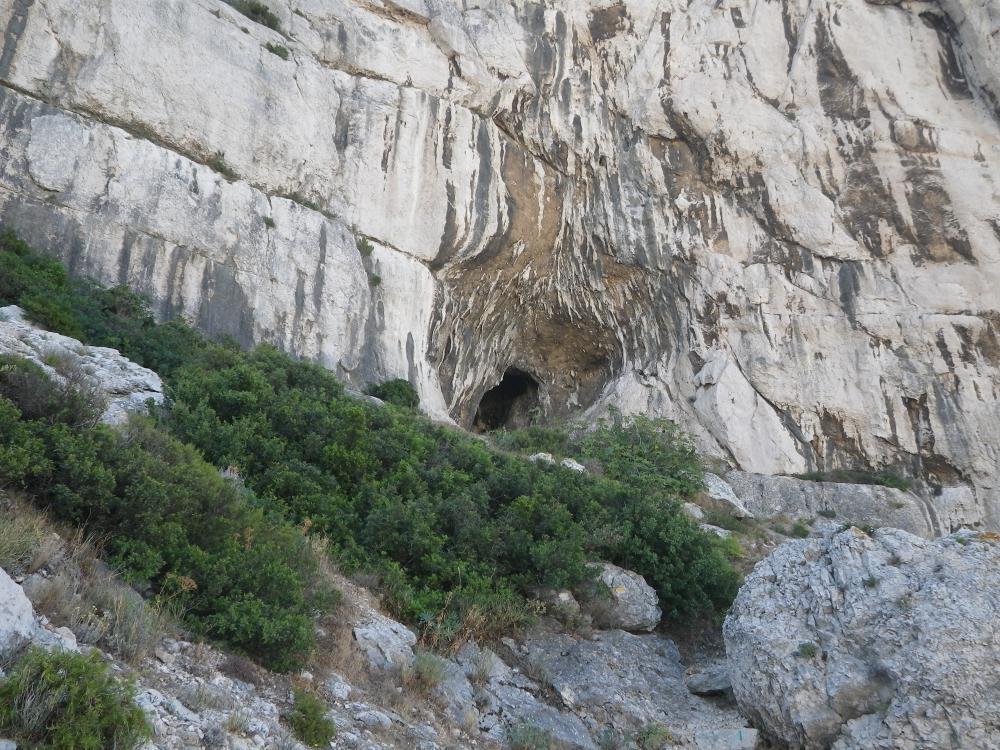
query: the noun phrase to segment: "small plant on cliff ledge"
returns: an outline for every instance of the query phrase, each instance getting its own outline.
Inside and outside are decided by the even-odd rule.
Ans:
[[[271,53],[287,61],[290,54],[288,48],[282,45],[271,44],[270,42],[265,44],[265,49]]]
[[[507,750],[550,750],[553,746],[553,740],[551,734],[535,726],[525,723],[520,723],[510,728],[507,733]]]
[[[815,643],[809,642],[803,642],[799,644],[796,654],[799,658],[808,659],[814,658],[818,652],[818,649]]]
[[[253,21],[272,29],[280,32],[280,19],[263,3],[258,0],[223,0],[229,5]]]
[[[297,739],[311,747],[318,748],[327,747],[336,734],[336,728],[333,722],[327,718],[327,706],[313,694],[302,690],[296,690],[293,709],[286,719]]]

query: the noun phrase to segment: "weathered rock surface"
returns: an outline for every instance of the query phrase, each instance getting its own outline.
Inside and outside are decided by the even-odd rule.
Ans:
[[[27,643],[35,631],[34,612],[30,602],[19,585],[15,583],[5,571],[0,568],[0,656],[9,655]]]
[[[609,563],[599,563],[600,571],[594,583],[580,591],[580,604],[583,611],[590,616],[597,627],[607,629],[619,629],[631,631],[651,631],[658,625],[662,616],[656,591],[638,574]]]
[[[947,525],[948,516],[942,516],[933,504],[913,493],[879,485],[811,481],[779,476],[769,476],[732,471],[726,474],[726,479],[744,505],[760,518],[786,516],[795,519],[809,519],[825,515],[842,524],[847,523],[860,526],[893,527],[929,538],[955,530]]]
[[[872,538],[854,527],[830,537],[789,542],[757,565],[741,590],[724,625],[725,639],[733,690],[743,712],[770,735],[794,748],[851,750],[876,749],[1000,748],[1000,629],[1000,537],[990,533],[961,532],[931,542],[896,529],[877,530]]]
[[[413,660],[413,649],[417,641],[415,634],[404,625],[373,610],[368,612],[365,620],[353,627],[353,635],[365,656],[370,667],[377,670],[399,669],[408,666]]]
[[[756,730],[750,729],[732,704],[710,702],[692,695],[685,685],[684,667],[676,647],[671,640],[655,635],[635,635],[616,630],[596,634],[589,639],[563,634],[543,635],[527,639],[520,650],[521,656],[551,689],[559,695],[567,708],[579,715],[596,736],[609,730],[611,736],[625,736],[653,725],[663,725],[680,742],[702,750],[756,746]]]
[[[129,413],[145,412],[148,399],[158,404],[164,400],[162,381],[156,373],[133,362],[112,348],[87,346],[75,339],[39,328],[26,320],[22,310],[16,306],[0,307],[0,354],[17,356],[35,363],[57,382],[65,380],[59,368],[69,366],[78,369],[108,400],[101,420],[112,425],[126,421]]]
[[[0,219],[80,272],[130,284],[152,297],[159,315],[184,314],[210,332],[269,342],[321,362],[356,383],[399,376],[416,383],[426,410],[471,425],[481,398],[513,368],[531,379],[514,413],[562,414],[593,405],[674,417],[696,434],[702,446],[751,472],[774,473],[904,464],[933,487],[968,486],[970,520],[1000,524],[1000,492],[995,473],[1000,442],[1000,239],[997,232],[1000,139],[997,10],[989,0],[884,3],[641,0],[537,3],[526,0],[369,2],[360,0],[266,0],[281,20],[283,35],[254,23],[218,0],[0,0],[4,45],[0,60]],[[266,44],[288,46],[288,60],[267,51]]]

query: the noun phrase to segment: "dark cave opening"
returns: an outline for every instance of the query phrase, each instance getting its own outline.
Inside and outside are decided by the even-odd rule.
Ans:
[[[530,374],[511,366],[505,372],[499,384],[485,392],[481,400],[473,424],[473,429],[478,432],[485,432],[502,428],[518,429],[529,425],[539,405],[538,394],[539,383]]]

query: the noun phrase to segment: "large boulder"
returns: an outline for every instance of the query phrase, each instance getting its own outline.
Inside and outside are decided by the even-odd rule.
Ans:
[[[833,535],[787,543],[758,564],[741,589],[726,620],[724,632],[733,691],[742,711],[772,738],[793,748],[849,750],[889,749],[1000,748],[1000,558],[1000,535],[964,531],[932,542],[897,529],[882,529],[871,536],[854,527]]]
[[[581,592],[581,605],[585,613],[590,615],[595,626],[606,629],[619,629],[629,631],[652,631],[659,623],[662,615],[656,592],[640,575],[609,563],[600,563],[600,572],[594,584],[585,587]]]
[[[0,568],[0,658],[17,650],[30,641],[36,630],[33,607],[20,586],[12,580],[4,570]]]

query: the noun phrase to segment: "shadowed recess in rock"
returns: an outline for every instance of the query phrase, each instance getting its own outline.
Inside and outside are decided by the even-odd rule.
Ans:
[[[483,432],[498,429],[502,427],[517,428],[528,426],[533,412],[538,406],[538,382],[529,374],[511,366],[505,372],[499,384],[487,391],[482,397],[476,415],[473,426],[476,431]]]

